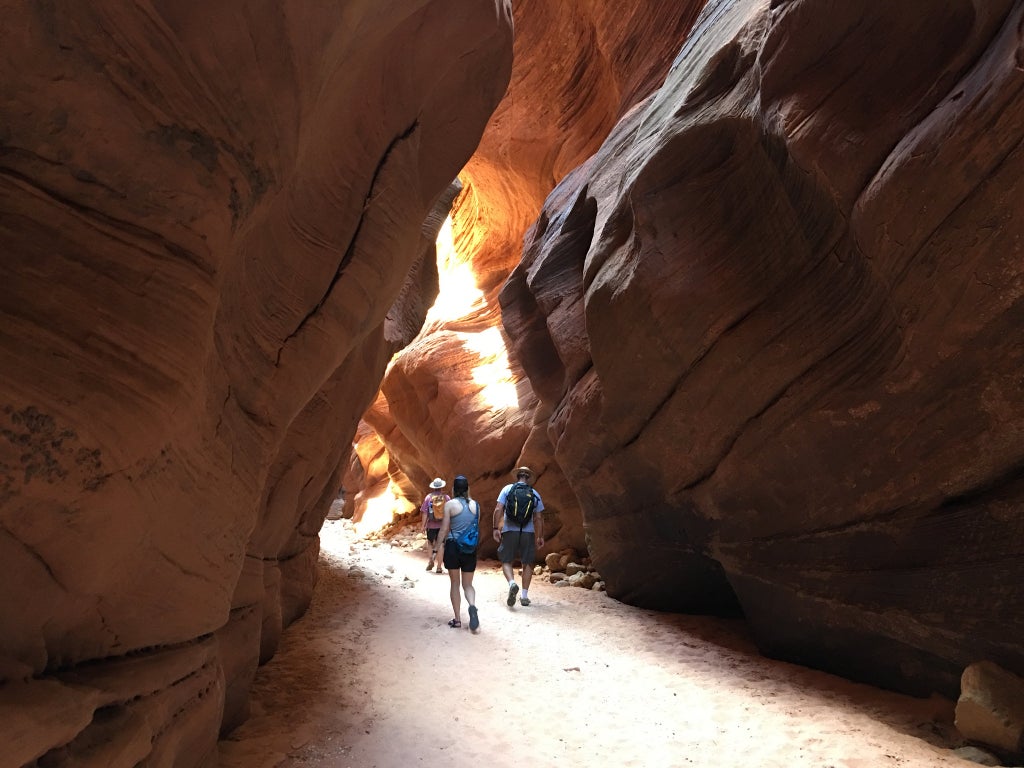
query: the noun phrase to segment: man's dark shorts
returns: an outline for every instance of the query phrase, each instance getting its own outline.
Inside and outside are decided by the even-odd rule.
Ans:
[[[497,553],[500,561],[505,564],[512,564],[517,558],[525,565],[533,565],[535,560],[535,536],[533,532],[507,531],[502,533],[501,540]]]
[[[465,554],[460,552],[455,541],[449,539],[445,541],[443,553],[443,564],[449,571],[458,570],[466,572],[474,572],[477,564],[477,556],[475,552],[471,554]]]
[[[426,528],[426,534],[428,542],[432,544],[436,542],[439,532],[440,528]]]

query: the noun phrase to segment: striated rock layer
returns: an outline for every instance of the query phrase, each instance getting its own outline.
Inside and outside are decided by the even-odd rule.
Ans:
[[[314,584],[318,529],[348,465],[348,442],[395,349],[416,334],[436,287],[432,250],[423,241],[442,213],[430,210],[470,156],[510,77],[511,19],[506,3],[495,0],[344,1],[259,7],[241,1],[201,6],[160,1],[134,6],[115,3],[27,4],[7,9],[0,37],[5,69],[0,88],[0,452],[0,713],[4,758],[20,765],[47,754],[47,764],[196,765],[211,762],[217,733],[244,718],[248,682],[257,663],[272,656],[282,627],[304,611]]]
[[[911,692],[956,694],[961,669],[981,658],[1024,673],[1024,369],[1021,180],[1024,176],[1024,76],[1020,54],[1021,2],[925,4],[830,3],[813,0],[721,0],[709,3],[660,88],[626,115],[597,153],[558,184],[526,239],[524,258],[500,293],[505,327],[543,405],[556,458],[580,502],[592,555],[613,597],[668,610],[722,612],[741,607],[766,653]]]
[[[637,5],[523,0],[514,4],[516,62],[508,92],[487,128],[477,151],[460,176],[466,186],[452,213],[451,251],[441,256],[443,274],[440,301],[417,340],[401,352],[383,380],[382,401],[365,417],[388,452],[415,492],[411,503],[419,503],[431,477],[467,475],[473,495],[489,510],[517,465],[531,465],[547,508],[548,550],[586,547],[578,502],[557,461],[547,431],[549,405],[561,392],[563,363],[553,356],[551,345],[518,345],[518,356],[509,356],[497,298],[501,285],[519,261],[523,234],[535,220],[548,193],[566,173],[596,151],[623,113],[660,83],[704,1],[657,0]],[[493,554],[493,542],[485,541],[484,554]],[[554,397],[538,398],[535,387]],[[383,477],[367,481],[379,486]],[[523,329],[509,328],[514,337]]]

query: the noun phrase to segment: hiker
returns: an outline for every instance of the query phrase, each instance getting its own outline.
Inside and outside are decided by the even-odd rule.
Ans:
[[[453,498],[445,504],[443,520],[438,538],[443,542],[443,561],[450,577],[450,597],[455,617],[447,623],[449,627],[461,628],[460,582],[468,604],[469,629],[475,633],[479,627],[478,611],[475,602],[475,591],[473,579],[477,563],[476,551],[479,541],[480,509],[479,503],[470,497],[468,479],[460,474],[453,481]]]
[[[544,508],[540,495],[532,486],[533,474],[529,467],[522,466],[516,470],[516,482],[505,486],[500,493],[493,515],[493,538],[499,544],[498,555],[509,586],[507,606],[514,606],[519,587],[514,578],[513,562],[518,558],[522,564],[522,578],[523,584],[520,602],[523,607],[532,604],[527,594],[532,578],[536,550],[544,546],[543,517],[539,514]]]
[[[431,571],[435,566],[436,558],[436,573],[442,573],[442,557],[437,557],[437,538],[442,522],[444,505],[451,497],[440,491],[446,484],[442,478],[435,478],[430,484],[431,492],[427,494],[421,506],[423,528],[426,534],[431,551],[426,571]]]

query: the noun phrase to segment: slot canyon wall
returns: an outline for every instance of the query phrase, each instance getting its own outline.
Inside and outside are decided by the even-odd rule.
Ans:
[[[5,4],[0,34],[0,280],[0,561],[0,747],[5,765],[206,765],[215,762],[217,734],[245,718],[248,688],[256,666],[274,653],[282,628],[304,611],[314,586],[319,527],[338,488],[360,414],[371,404],[390,356],[416,335],[438,287],[432,240],[457,190],[451,183],[471,155],[511,76],[512,26],[508,4],[491,0],[424,0],[259,4],[239,0],[216,5],[157,1],[147,3]]]
[[[638,101],[659,87],[704,3],[658,0],[632,5],[585,2],[550,3],[545,0],[522,0],[513,4],[515,33],[513,78],[473,157],[459,176],[466,186],[452,212],[453,250],[442,270],[471,272],[474,285],[445,291],[418,338],[396,356],[383,381],[380,397],[366,415],[356,447],[359,456],[343,485],[355,491],[345,514],[359,516],[367,498],[383,493],[389,481],[407,495],[406,510],[419,504],[432,477],[468,476],[473,496],[491,510],[503,485],[513,480],[513,470],[524,463],[532,468],[546,507],[547,550],[587,549],[581,511],[573,489],[556,460],[547,425],[558,392],[539,398],[538,381],[550,387],[549,371],[564,365],[545,337],[539,345],[520,344],[509,357],[497,294],[520,259],[524,233],[536,219],[546,198],[557,182],[596,151],[620,118]],[[484,555],[493,556],[497,545],[489,539],[482,543]]]
[[[982,658],[1024,673],[1024,512],[1024,370],[1020,197],[1022,121],[1021,3],[1005,1],[881,7],[800,0],[730,1],[607,17],[590,5],[552,12],[517,3],[517,55],[512,84],[462,179],[468,184],[452,215],[462,254],[471,254],[481,293],[470,312],[432,325],[394,360],[368,419],[396,460],[387,469],[414,478],[413,503],[433,474],[465,473],[488,504],[516,464],[531,463],[563,529],[547,549],[584,541],[614,598],[664,610],[745,614],[764,653],[910,693],[956,696],[963,667]],[[480,405],[476,369],[494,360],[466,352],[471,336],[489,330],[499,311],[518,405],[505,417]],[[590,61],[559,58],[572,31],[594,51]],[[566,84],[587,99],[568,99],[553,83]],[[517,233],[529,221],[520,263]],[[536,50],[544,50],[544,68],[531,65]],[[553,189],[539,209],[534,205],[547,185]]]
[[[11,6],[2,29],[5,77],[0,82],[0,549],[8,574],[0,586],[0,744],[15,761],[204,764],[218,734],[244,719],[250,677],[311,598],[319,525],[342,484],[356,503],[391,483],[415,505],[433,475],[467,474],[486,509],[518,463],[533,465],[557,530],[548,547],[587,546],[614,598],[676,611],[743,612],[765,653],[903,691],[955,695],[961,668],[982,657],[1024,674],[1024,480],[1021,220],[1022,2],[875,5],[804,0],[618,4],[518,1],[509,6],[493,0],[355,0],[262,7],[238,0],[200,11],[178,3]],[[452,204],[451,249],[435,255],[433,239]]]
[[[957,695],[963,667],[982,658],[1024,673],[1024,371],[1021,182],[1024,165],[1024,76],[1020,2],[879,5],[775,0],[708,3],[661,87],[627,114],[597,153],[558,184],[526,238],[523,259],[500,294],[504,326],[543,404],[555,457],[579,500],[591,553],[613,596],[631,603],[668,610],[722,612],[739,605],[765,653],[911,693]]]

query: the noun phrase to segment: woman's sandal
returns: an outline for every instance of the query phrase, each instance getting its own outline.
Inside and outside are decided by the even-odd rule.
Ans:
[[[448,626],[452,628],[461,628],[461,620],[452,618],[448,623]]]

